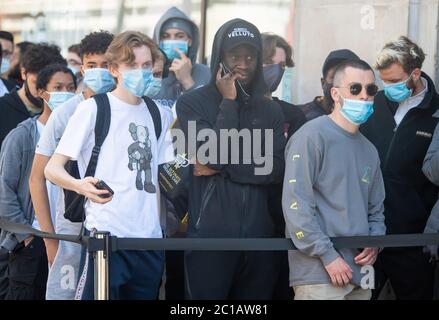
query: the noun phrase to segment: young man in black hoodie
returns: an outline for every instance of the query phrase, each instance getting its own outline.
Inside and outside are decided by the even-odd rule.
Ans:
[[[379,92],[375,99],[375,111],[368,122],[362,126],[361,131],[375,146],[379,153],[386,192],[385,207],[385,220],[388,234],[403,234],[422,233],[433,206],[437,199],[439,188],[430,182],[424,175],[422,171],[423,162],[438,120],[436,112],[439,106],[439,98],[432,80],[421,70],[425,55],[421,48],[406,37],[402,37],[385,45],[377,60],[376,65],[384,84],[384,91]],[[421,246],[410,248],[385,248],[376,262],[377,294],[387,278],[388,279],[398,299],[432,299],[434,272],[433,265],[429,263],[429,256],[423,253]]]
[[[2,115],[0,118],[0,146],[3,140],[9,132],[17,126],[21,122],[34,115],[41,113],[43,109],[43,100],[37,96],[36,81],[38,72],[48,65],[54,63],[64,63],[65,61],[61,55],[60,50],[57,46],[45,44],[37,44],[27,50],[21,59],[21,68],[22,78],[26,80],[22,88],[18,90],[14,90],[0,99],[0,108]]]
[[[197,142],[197,149],[216,142],[219,147],[216,159],[212,161],[205,161],[205,165],[200,164],[201,158],[194,164],[188,194],[189,219],[187,236],[195,238],[254,238],[275,236],[276,228],[268,207],[268,189],[273,185],[282,181],[284,168],[284,157],[285,137],[283,131],[284,118],[280,106],[263,95],[269,92],[262,73],[262,47],[260,33],[254,25],[241,19],[234,19],[224,24],[216,33],[212,50],[211,71],[213,75],[209,84],[184,95],[177,101],[177,114],[189,145],[194,142],[188,139],[191,128],[189,121],[195,121],[197,134],[204,129],[212,133],[206,143]],[[186,298],[191,299],[271,299],[279,270],[279,255],[273,252],[202,252],[190,251],[185,253],[185,266]],[[255,129],[270,130],[273,134],[266,142],[272,146],[272,150],[266,150],[261,142],[254,139],[250,142],[254,149],[261,148],[264,154],[272,164],[272,169],[267,175],[255,173],[260,166],[255,164],[259,160],[254,156],[250,156],[250,164],[243,159],[243,152],[245,141],[240,140],[239,145],[220,145],[220,134],[232,129],[241,130],[249,130],[252,134]],[[225,164],[217,160],[229,150],[233,150],[231,157],[240,161]],[[240,158],[233,156],[239,151]]]

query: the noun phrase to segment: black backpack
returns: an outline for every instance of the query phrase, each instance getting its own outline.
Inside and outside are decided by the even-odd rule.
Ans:
[[[107,94],[104,93],[93,96],[97,105],[97,112],[95,128],[95,143],[90,160],[85,173],[84,177],[94,176],[98,161],[100,150],[109,130],[111,119],[111,109]],[[80,195],[73,191],[64,189],[65,201],[65,208],[64,217],[72,222],[83,222],[85,217],[84,206],[86,200],[84,195]],[[143,97],[153,120],[157,141],[162,133],[161,117],[159,109],[153,100],[147,97]],[[68,161],[65,166],[66,171],[75,178],[80,179],[77,161]]]

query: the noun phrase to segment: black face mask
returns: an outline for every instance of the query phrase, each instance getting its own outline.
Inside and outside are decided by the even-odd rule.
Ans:
[[[335,103],[334,102],[331,95],[331,90],[333,86],[333,84],[331,83],[326,83],[326,81],[323,85],[323,91],[324,97],[330,107],[331,106]]]
[[[271,64],[263,67],[263,73],[265,81],[269,88],[270,92],[275,92],[278,87],[281,81],[285,71],[286,70],[279,65],[281,64]]]
[[[36,107],[40,109],[43,109],[44,105],[43,99],[34,97],[31,93],[30,91],[26,80],[24,83],[25,93],[26,96],[29,101]]]

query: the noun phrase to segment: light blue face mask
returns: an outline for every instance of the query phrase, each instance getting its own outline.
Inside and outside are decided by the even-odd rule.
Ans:
[[[71,66],[69,65],[68,67],[72,72],[75,76],[80,70],[80,68],[78,67]]]
[[[45,101],[49,107],[52,111],[58,107],[65,102],[72,98],[76,94],[69,92],[49,92],[45,91],[50,95],[49,101]]]
[[[412,73],[407,80],[398,83],[392,84],[384,84],[384,92],[386,97],[390,100],[394,102],[398,102],[399,103],[406,100],[412,95],[413,91],[413,89],[409,89],[407,86],[408,81],[412,78],[413,73]]]
[[[8,71],[10,67],[10,59],[8,58],[2,58],[1,63],[0,74],[2,74]]]
[[[123,84],[124,88],[131,92],[131,93],[137,97],[140,97],[144,96],[146,90],[150,84],[152,80],[152,73],[151,69],[135,69],[122,72]]]
[[[153,77],[152,80],[149,85],[145,91],[144,95],[149,97],[152,98],[156,96],[160,91],[161,89],[162,79]]]
[[[96,94],[105,93],[111,91],[115,86],[115,81],[111,74],[107,69],[103,68],[94,68],[90,69],[86,69],[84,72],[84,81],[85,85],[89,88]]]
[[[343,98],[343,105],[341,109],[341,114],[350,122],[355,125],[360,125],[366,122],[373,113],[374,111],[374,102],[372,101],[352,100]]]
[[[179,53],[174,49],[179,49],[180,51],[186,55],[187,55],[188,51],[188,42],[184,40],[163,40],[161,41],[160,42],[160,47],[165,53],[168,59],[172,61],[174,59],[179,59],[180,57]]]

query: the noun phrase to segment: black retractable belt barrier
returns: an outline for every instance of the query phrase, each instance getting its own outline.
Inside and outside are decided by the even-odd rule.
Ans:
[[[95,253],[95,300],[109,300],[109,261],[111,252],[121,250],[182,250],[205,251],[274,251],[297,250],[291,239],[283,238],[180,238],[151,239],[139,238],[119,238],[111,236],[106,232],[93,232],[90,236],[53,234],[45,233],[27,226],[0,219],[0,228],[16,234],[27,234],[43,238],[74,242],[86,247],[89,252]],[[439,245],[439,233],[434,234],[409,234],[397,235],[340,237],[330,238],[336,249],[349,248],[362,248],[415,247],[431,245]]]

